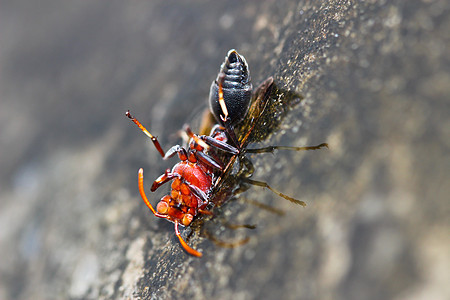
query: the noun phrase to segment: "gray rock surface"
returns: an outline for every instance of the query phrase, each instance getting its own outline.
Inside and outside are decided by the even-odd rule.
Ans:
[[[0,229],[0,299],[110,299],[131,298],[176,299],[182,298],[215,299],[450,299],[450,184],[450,3],[446,1],[225,1],[38,1],[3,1],[0,13]],[[279,87],[303,95],[302,102],[286,110],[278,128],[262,145],[312,145],[328,142],[329,150],[250,155],[256,169],[254,178],[266,181],[274,187],[307,203],[305,208],[290,203],[261,188],[253,187],[233,198],[219,209],[218,218],[204,223],[199,230],[228,243],[250,238],[246,244],[230,249],[195,231],[188,243],[205,253],[201,259],[186,255],[173,233],[173,225],[152,215],[141,200],[137,188],[137,169],[143,166],[147,186],[177,160],[163,161],[148,140],[123,115],[128,108],[159,137],[165,150],[179,142],[176,133],[184,123],[198,124],[198,114],[206,105],[210,82],[215,78],[225,53],[234,47],[248,60],[254,85],[273,75]],[[250,203],[255,200],[283,211],[283,217]],[[256,229],[231,229],[225,224],[254,224]],[[169,188],[164,188],[150,196],[154,204]]]

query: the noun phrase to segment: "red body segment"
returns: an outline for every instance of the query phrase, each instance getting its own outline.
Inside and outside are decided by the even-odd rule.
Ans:
[[[185,182],[197,187],[205,193],[208,193],[212,185],[212,174],[206,170],[204,166],[197,163],[192,163],[185,161],[183,161],[178,163],[173,167],[172,172],[178,174],[183,178]]]
[[[161,217],[165,218],[173,222],[179,223],[185,226],[188,226],[197,214],[199,209],[203,209],[208,203],[208,201],[198,196],[192,189],[197,189],[206,196],[213,185],[213,174],[205,167],[198,163],[192,163],[186,160],[178,163],[173,168],[171,174],[174,178],[171,185],[171,190],[170,194],[163,197],[157,205],[157,210]]]
[[[157,210],[161,217],[165,218],[173,222],[180,223],[185,226],[189,225],[197,214],[199,209],[203,209],[208,203],[208,202],[196,195],[191,189],[198,189],[206,195],[208,194],[211,188],[213,180],[212,173],[207,170],[204,166],[197,163],[192,163],[188,161],[181,161],[174,166],[171,173],[176,178],[172,181],[170,194],[163,197],[157,205]]]

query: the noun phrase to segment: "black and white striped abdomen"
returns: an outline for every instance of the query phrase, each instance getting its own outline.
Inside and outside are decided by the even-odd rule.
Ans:
[[[224,74],[223,89],[223,96],[231,120],[231,124],[234,125],[242,121],[247,113],[252,95],[252,86],[248,66],[245,58],[232,49],[228,53],[222,65],[218,76],[211,86],[210,91],[209,102],[211,111],[219,123],[223,125],[220,115],[224,115],[218,101],[219,98],[218,93],[219,87],[218,82],[222,74]]]

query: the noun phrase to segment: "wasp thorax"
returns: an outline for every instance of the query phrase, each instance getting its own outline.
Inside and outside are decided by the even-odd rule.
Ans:
[[[210,90],[209,101],[210,109],[218,122],[223,125],[223,122],[220,116],[224,114],[219,103],[219,81],[221,76],[224,76],[222,84],[223,96],[228,112],[229,117],[232,125],[238,124],[245,116],[248,110],[252,94],[252,86],[248,66],[245,58],[232,49],[228,53],[223,64],[221,66],[219,74],[215,81],[212,84]]]

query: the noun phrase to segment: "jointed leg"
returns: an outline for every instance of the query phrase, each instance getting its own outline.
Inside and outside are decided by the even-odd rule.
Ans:
[[[304,201],[298,200],[294,198],[288,196],[282,193],[268,185],[266,182],[258,181],[247,178],[242,178],[243,181],[248,183],[254,185],[262,187],[267,188],[279,196],[291,202],[302,206],[306,206],[306,204]]]
[[[245,152],[248,153],[269,153],[267,152],[273,153],[274,150],[285,150],[296,151],[311,150],[315,150],[320,149],[325,147],[328,148],[328,144],[326,143],[322,143],[322,144],[315,146],[298,147],[284,146],[270,146],[262,148],[256,149],[246,149]]]
[[[244,201],[251,204],[256,206],[267,211],[278,215],[281,216],[285,215],[285,212],[280,209],[276,208],[266,204],[259,202],[258,201],[246,198],[244,198]]]
[[[201,189],[196,186],[191,184],[192,183],[186,182],[185,182],[192,193],[196,196],[204,203],[209,202],[209,198],[208,198],[207,194],[204,193]]]
[[[209,145],[226,152],[233,154],[237,154],[239,153],[239,149],[227,143],[214,138],[210,136],[201,136],[202,139]]]
[[[186,123],[184,126],[184,129],[189,137],[193,139],[194,139],[194,141],[202,147],[207,150],[209,149],[209,145],[207,144],[195,134],[194,134],[190,128]]]
[[[172,146],[165,154],[163,158],[165,160],[172,157],[177,153],[180,159],[180,160],[185,161],[188,159],[187,153],[185,149],[182,147],[178,145],[174,145],[176,146]]]
[[[154,181],[152,185],[151,190],[153,192],[162,185],[176,177],[180,177],[180,175],[175,173],[171,173],[170,170],[171,169],[167,169],[163,175],[162,175]]]
[[[240,240],[229,242],[221,240],[205,229],[203,232],[206,236],[209,239],[214,243],[219,246],[225,248],[234,248],[238,247],[247,243],[251,239],[248,237],[246,237]]]
[[[222,163],[216,160],[211,156],[203,153],[204,152],[196,152],[195,154],[196,158],[206,165],[212,168],[222,171],[224,167]]]

